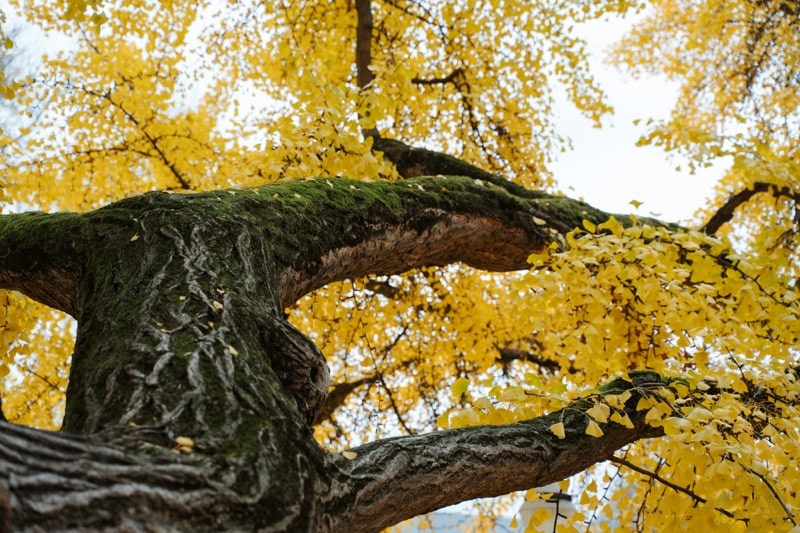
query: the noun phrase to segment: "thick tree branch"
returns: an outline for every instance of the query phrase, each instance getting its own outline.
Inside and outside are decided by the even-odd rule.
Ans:
[[[663,435],[662,430],[644,423],[645,412],[635,410],[636,403],[641,396],[665,386],[654,373],[640,373],[631,384],[619,379],[603,390],[607,394],[618,394],[626,389],[633,392],[624,409],[635,426],[629,429],[613,422],[603,426],[604,436],[597,438],[584,434],[589,419],[585,412],[593,403],[580,401],[562,410],[533,420],[505,426],[481,426],[378,441],[349,450],[351,460],[339,455],[336,475],[340,483],[348,487],[344,501],[331,500],[332,515],[336,515],[332,531],[365,532],[376,531],[405,519],[469,499],[498,495],[559,481],[613,455],[617,449],[636,440]],[[548,428],[556,422],[563,422],[567,429],[565,439],[559,439]]]
[[[309,180],[269,185],[247,191],[218,192],[170,197],[160,192],[129,199],[85,215],[61,214],[34,214],[0,217],[0,287],[21,291],[46,304],[78,317],[80,309],[78,282],[82,277],[82,246],[103,246],[103,223],[129,225],[132,239],[137,238],[137,214],[161,210],[205,210],[209,217],[225,205],[269,231],[262,237],[275,251],[278,270],[283,270],[280,304],[287,307],[304,294],[333,281],[375,273],[395,274],[420,266],[443,265],[459,261],[487,270],[503,271],[527,268],[527,257],[580,225],[584,218],[598,224],[612,216],[585,203],[524,188],[444,154],[409,147],[396,141],[376,138],[375,145],[408,176],[424,173],[434,177],[414,177],[401,182],[362,182],[343,179]],[[295,231],[298,216],[310,224],[302,233]]]
[[[85,260],[84,246],[96,244],[87,239],[86,225],[80,215],[67,213],[63,214],[25,213],[10,215],[0,215],[0,288],[18,291],[49,306],[66,312],[76,318],[80,317],[81,310],[79,294]]]
[[[526,268],[528,255],[545,247],[579,225],[585,218],[599,224],[611,216],[576,200],[529,191],[522,196],[511,193],[508,187],[498,187],[487,181],[460,176],[415,178],[399,182],[354,182],[347,180],[320,180],[302,183],[303,196],[315,198],[305,213],[305,220],[332,220],[324,214],[336,209],[340,214],[333,225],[322,229],[310,250],[307,245],[302,262],[293,262],[284,273],[282,302],[286,307],[304,294],[333,281],[370,274],[397,274],[420,266],[439,266],[459,261],[484,270],[505,271]],[[343,201],[351,207],[342,210]]]

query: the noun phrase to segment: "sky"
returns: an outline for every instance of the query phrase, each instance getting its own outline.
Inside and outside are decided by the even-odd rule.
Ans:
[[[617,20],[586,23],[584,36],[589,43],[595,74],[615,111],[614,116],[604,121],[604,128],[596,129],[571,106],[559,105],[558,124],[564,134],[572,139],[574,151],[561,154],[552,168],[560,190],[569,196],[580,198],[607,212],[624,213],[634,212],[644,216],[653,216],[669,222],[687,222],[711,195],[711,191],[725,169],[724,164],[700,170],[692,176],[685,167],[681,172],[674,169],[684,161],[656,147],[636,147],[636,141],[645,132],[644,123],[648,118],[667,118],[677,96],[677,86],[664,79],[649,77],[634,80],[629,74],[602,63],[608,47],[623,35],[630,23]],[[628,203],[632,200],[644,202],[637,210]],[[638,127],[633,124],[634,119],[644,119]]]

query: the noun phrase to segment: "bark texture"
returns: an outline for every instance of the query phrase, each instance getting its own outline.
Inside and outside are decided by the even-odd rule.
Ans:
[[[610,424],[603,439],[587,438],[581,402],[566,411],[514,426],[480,427],[376,442],[354,450],[355,459],[327,454],[316,445],[309,427],[322,406],[329,387],[328,367],[316,346],[283,318],[283,309],[308,292],[333,281],[369,274],[393,274],[417,267],[461,261],[488,270],[522,269],[529,254],[545,247],[587,218],[599,224],[609,216],[575,200],[526,190],[424,153],[383,141],[395,158],[422,158],[449,176],[417,177],[393,183],[367,183],[343,179],[316,179],[192,195],[144,194],[86,214],[0,216],[0,287],[17,290],[78,317],[78,335],[72,363],[63,432],[49,433],[0,422],[0,520],[20,530],[125,529],[312,531],[375,531],[409,517],[470,498],[495,495],[559,480],[605,458],[622,445],[658,434],[630,407],[633,430]],[[568,437],[559,441],[547,429],[555,416],[568,422]],[[665,385],[653,377],[628,386],[639,395]]]

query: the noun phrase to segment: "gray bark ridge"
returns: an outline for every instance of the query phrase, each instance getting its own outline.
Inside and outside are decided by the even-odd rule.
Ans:
[[[0,486],[8,495],[14,528],[77,529],[169,527],[177,530],[372,531],[436,507],[559,480],[605,457],[622,445],[659,433],[631,413],[634,429],[611,426],[603,439],[586,440],[584,417],[560,414],[569,422],[567,439],[556,442],[548,429],[550,418],[509,426],[472,428],[376,442],[354,451],[354,461],[321,451],[308,427],[321,406],[330,383],[326,363],[312,342],[284,320],[282,310],[304,294],[333,281],[369,274],[394,274],[417,267],[462,262],[488,270],[524,269],[529,254],[542,250],[586,219],[599,224],[610,216],[581,202],[542,193],[523,193],[481,177],[441,175],[386,183],[319,178],[273,184],[256,188],[181,195],[151,193],[121,201],[87,214],[0,216],[0,287],[22,292],[73,315],[79,320],[62,433],[54,434],[0,423]],[[458,482],[459,470],[472,482]]]

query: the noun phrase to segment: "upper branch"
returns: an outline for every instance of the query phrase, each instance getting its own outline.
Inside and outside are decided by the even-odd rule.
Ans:
[[[505,271],[526,268],[529,255],[544,248],[579,225],[584,218],[600,224],[611,216],[582,202],[519,188],[521,192],[480,179],[461,176],[417,177],[399,182],[361,182],[342,179],[305,181],[294,185],[297,195],[305,199],[302,218],[309,226],[302,238],[302,250],[293,250],[282,278],[282,305],[289,305],[302,295],[331,282],[371,274],[398,274],[422,266],[440,266],[460,261],[484,270]],[[285,230],[298,235],[297,221]]]
[[[80,215],[68,213],[60,214],[25,213],[0,216],[0,288],[19,291],[49,306],[67,312],[77,319],[80,314],[80,297],[79,290],[85,258],[85,228]]]
[[[358,87],[363,89],[374,79],[374,75],[369,69],[371,61],[371,47],[373,24],[371,8],[371,0],[356,0],[357,20],[356,55],[357,81]]]
[[[784,197],[794,201],[795,205],[800,206],[800,195],[788,187],[779,187],[773,184],[762,182],[756,182],[749,188],[738,192],[729,197],[725,204],[714,214],[704,227],[703,230],[706,234],[712,235],[716,233],[721,226],[732,219],[736,209],[748,201],[756,194],[769,192],[777,198]]]

